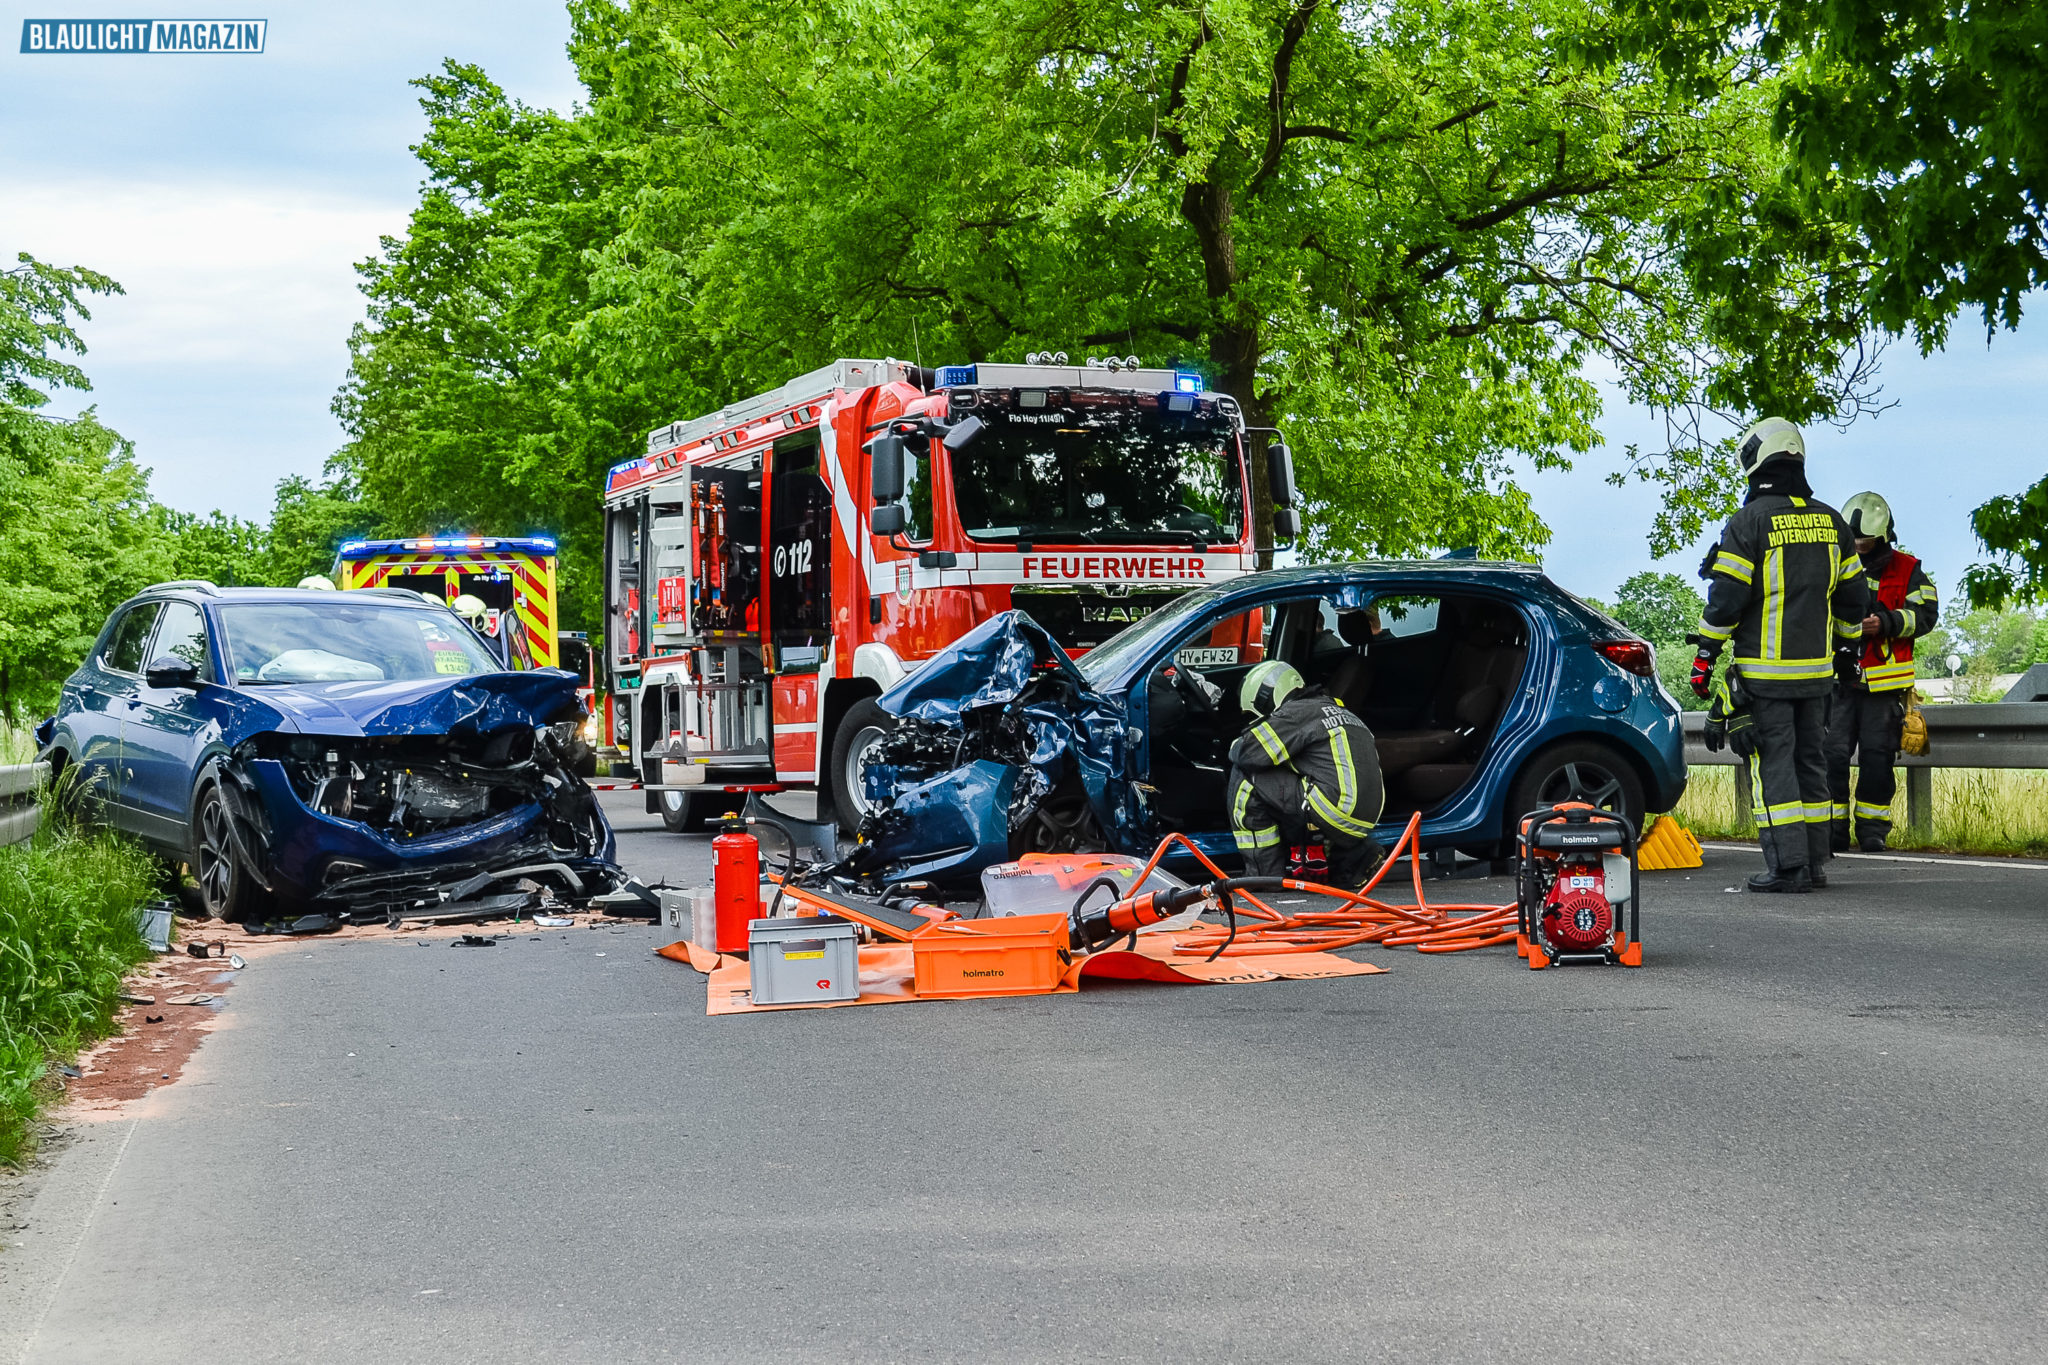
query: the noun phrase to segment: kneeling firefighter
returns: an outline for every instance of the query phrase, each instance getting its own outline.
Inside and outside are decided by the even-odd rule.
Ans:
[[[1841,669],[1829,725],[1827,758],[1831,805],[1831,848],[1846,851],[1852,839],[1849,772],[1853,760],[1858,766],[1854,806],[1854,836],[1862,852],[1882,852],[1892,826],[1891,809],[1895,793],[1894,769],[1914,679],[1913,640],[1935,627],[1938,617],[1937,591],[1917,559],[1896,547],[1897,531],[1888,503],[1875,492],[1862,492],[1847,500],[1842,510],[1852,530],[1872,600],[1859,643],[1847,647],[1850,656]]]
[[[1839,513],[1814,499],[1806,478],[1803,439],[1794,423],[1769,417],[1742,433],[1735,460],[1748,485],[1747,497],[1700,568],[1710,585],[1702,621],[1691,639],[1699,646],[1689,682],[1698,697],[1708,698],[1716,658],[1729,643],[1753,724],[1755,751],[1749,757],[1753,801],[1766,868],[1747,882],[1755,892],[1804,892],[1826,885],[1829,812],[1825,751],[1826,723],[1834,681],[1836,644],[1860,635],[1867,594],[1850,529]]]
[[[1320,840],[1325,846],[1333,883],[1350,888],[1362,886],[1386,855],[1372,833],[1385,799],[1375,742],[1367,726],[1339,702],[1319,689],[1306,687],[1298,670],[1278,660],[1259,663],[1245,675],[1240,695],[1241,708],[1255,720],[1231,748],[1230,806],[1235,836],[1250,876],[1286,876],[1287,846]]]

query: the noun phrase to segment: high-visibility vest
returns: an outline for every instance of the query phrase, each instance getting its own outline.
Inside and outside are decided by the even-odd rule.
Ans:
[[[1871,691],[1894,690],[1911,685],[1914,675],[1912,641],[1911,637],[1889,638],[1879,636],[1867,639],[1863,650],[1862,669],[1865,685]],[[1893,612],[1903,611],[1913,575],[1920,563],[1916,558],[1895,548],[1881,574],[1873,580],[1876,603]]]

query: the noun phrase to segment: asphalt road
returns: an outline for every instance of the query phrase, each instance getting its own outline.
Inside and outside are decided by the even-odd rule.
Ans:
[[[1388,976],[1236,987],[1105,987],[1063,997],[706,1019],[702,979],[648,951],[669,937],[649,927],[558,932],[488,950],[338,943],[255,963],[183,1082],[63,1152],[32,1214],[40,1240],[2,1261],[26,1361],[580,1361],[831,1359],[1575,1361],[2034,1361],[2047,1357],[2048,871],[1844,859],[1828,893],[1787,899],[1727,894],[1754,857],[1712,851],[1705,871],[1647,877],[1647,969],[1526,972],[1503,950],[1442,960],[1382,950]],[[648,875],[704,876],[708,840],[667,834],[622,803],[625,860]],[[1500,900],[1504,882],[1461,884]]]

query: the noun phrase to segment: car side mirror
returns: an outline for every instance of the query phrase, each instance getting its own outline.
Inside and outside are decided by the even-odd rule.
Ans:
[[[870,530],[876,536],[891,537],[902,533],[906,527],[906,510],[900,503],[892,503],[872,509],[870,516]]]
[[[873,441],[870,447],[872,496],[877,508],[899,501],[904,495],[905,473],[905,450],[902,438],[889,434],[884,434]]]
[[[198,669],[190,662],[173,655],[163,655],[152,661],[145,670],[145,680],[149,686],[159,688],[196,688],[199,683]]]

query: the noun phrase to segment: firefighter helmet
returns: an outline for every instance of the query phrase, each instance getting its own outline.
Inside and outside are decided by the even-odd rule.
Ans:
[[[487,609],[486,605],[479,597],[465,593],[458,596],[449,604],[456,613],[472,623],[480,622],[485,616]]]
[[[303,577],[296,585],[301,589],[332,591],[336,590],[336,586],[332,580],[324,575],[314,574]]]
[[[1856,537],[1887,541],[1895,540],[1895,530],[1891,511],[1885,499],[1874,491],[1857,493],[1843,504],[1842,514]]]
[[[1303,676],[1291,665],[1279,660],[1267,660],[1256,665],[1245,674],[1240,693],[1240,705],[1243,710],[1261,718],[1268,716],[1304,685]]]
[[[1762,419],[1743,432],[1737,442],[1736,459],[1740,473],[1746,478],[1771,461],[1786,458],[1804,461],[1805,453],[1802,435],[1796,425],[1784,419],[1772,417]]]

